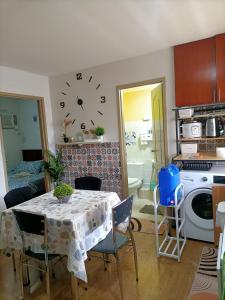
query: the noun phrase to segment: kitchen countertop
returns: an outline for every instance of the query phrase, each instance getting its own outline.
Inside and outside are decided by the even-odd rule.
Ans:
[[[187,160],[196,161],[225,161],[225,159],[223,158],[218,157],[215,152],[199,152],[195,154],[191,154],[179,155],[173,158],[173,161],[189,161]]]

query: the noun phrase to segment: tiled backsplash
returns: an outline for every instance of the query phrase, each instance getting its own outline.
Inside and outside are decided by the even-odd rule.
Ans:
[[[203,141],[199,141],[198,144],[198,151],[201,152],[216,152],[216,147],[225,147],[225,140],[211,140],[210,139]]]
[[[64,173],[63,180],[68,183],[74,186],[74,179],[78,177],[87,176],[93,176],[98,177],[102,179],[102,185],[101,190],[108,191],[112,191],[118,193],[119,197],[121,197],[121,168],[119,146],[119,142],[106,142],[108,143],[88,144],[84,144],[80,145],[76,144],[63,144],[56,145],[56,149],[62,149],[63,158],[63,162],[66,167]]]

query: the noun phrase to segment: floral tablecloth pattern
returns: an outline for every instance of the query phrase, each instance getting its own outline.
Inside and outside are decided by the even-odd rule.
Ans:
[[[49,253],[64,254],[68,256],[68,261],[67,266],[69,271],[82,280],[87,281],[87,277],[84,263],[87,258],[87,252],[100,241],[105,238],[112,228],[112,207],[120,202],[118,195],[113,192],[95,191],[75,190],[68,203],[61,203],[54,197],[52,192],[47,193],[16,206],[13,208],[25,211],[35,213],[45,214],[48,222],[48,239]],[[2,212],[0,222],[0,247],[5,253],[9,252],[13,249],[22,249],[22,240],[18,226],[11,208]],[[25,239],[27,247],[31,247],[32,251],[37,252],[42,252],[41,246],[43,241],[41,236],[30,234],[26,234]]]

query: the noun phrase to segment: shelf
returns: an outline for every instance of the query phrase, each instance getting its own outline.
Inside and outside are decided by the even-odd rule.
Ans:
[[[217,153],[211,152],[213,153],[207,152],[198,152],[200,153],[193,154],[179,155],[173,158],[173,161],[185,161],[189,160],[194,161],[225,161],[225,159],[217,157],[216,154]]]
[[[183,184],[179,184],[176,188],[174,194],[174,205],[165,206],[160,204],[160,200],[157,196],[159,186],[157,185],[154,190],[153,194],[154,206],[155,235],[156,239],[156,246],[157,256],[164,256],[177,259],[179,262],[186,242],[186,235],[184,230],[183,237],[181,236],[182,232],[181,231],[183,226],[185,222],[185,214],[179,216],[179,212],[181,211],[182,206],[184,202],[184,190]],[[159,207],[164,207],[164,215],[162,220],[158,223],[158,211]],[[172,221],[175,225],[175,236],[171,236],[169,228],[169,224]],[[165,227],[165,231],[162,237],[159,238],[159,230],[162,225],[166,226]],[[181,189],[182,199],[178,202],[177,194]],[[170,209],[173,208],[173,216],[171,216],[167,209]]]
[[[101,144],[105,142],[103,141],[104,142],[97,140],[86,140],[88,141],[78,142],[80,141],[75,142],[61,143],[57,143],[56,145],[64,146],[69,145],[78,145],[93,144]]]
[[[177,140],[180,142],[189,142],[202,141],[206,141],[211,140],[209,141],[218,140],[225,140],[225,136],[221,136],[223,137],[207,137],[191,138],[181,138]]]
[[[183,109],[193,108],[199,110],[197,109],[202,110],[206,110],[217,109],[221,109],[221,107],[224,107],[225,109],[225,103],[221,103],[217,102],[219,103],[206,104],[198,105],[187,106],[179,107],[175,107],[171,110],[175,111]]]
[[[225,111],[222,113],[213,113],[207,114],[195,115],[191,117],[181,118],[178,117],[177,120],[183,121],[184,120],[193,120],[202,118],[202,119],[206,118],[215,117],[224,117],[225,115]]]

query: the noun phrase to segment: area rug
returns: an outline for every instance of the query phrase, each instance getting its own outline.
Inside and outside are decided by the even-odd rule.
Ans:
[[[137,218],[132,217],[131,220],[131,227],[134,232],[137,232],[149,234],[155,234],[155,226],[154,222],[145,219]],[[162,235],[164,233],[165,229],[165,224],[164,224],[160,227],[159,234]]]
[[[202,251],[202,253],[200,261],[197,272],[195,276],[194,282],[193,282],[191,291],[189,295],[188,300],[218,300],[218,295],[217,272],[216,268],[217,262],[217,249],[213,247],[204,247]]]

